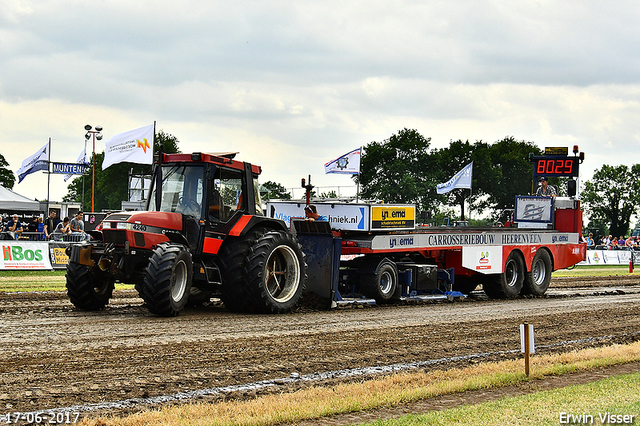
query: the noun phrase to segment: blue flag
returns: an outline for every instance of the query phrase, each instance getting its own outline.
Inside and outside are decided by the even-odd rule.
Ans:
[[[19,183],[28,175],[37,171],[44,170],[48,170],[49,158],[49,143],[47,143],[39,150],[37,152],[26,159],[23,162],[17,173],[19,179]]]

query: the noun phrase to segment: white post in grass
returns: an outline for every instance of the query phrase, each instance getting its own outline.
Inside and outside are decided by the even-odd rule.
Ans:
[[[530,367],[530,355],[535,353],[534,333],[533,324],[520,324],[521,350],[521,352],[525,354],[525,373],[527,377],[529,377]]]

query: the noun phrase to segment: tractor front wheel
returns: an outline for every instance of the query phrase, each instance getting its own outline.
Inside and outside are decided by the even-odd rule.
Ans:
[[[67,265],[66,282],[67,293],[72,303],[79,309],[89,311],[93,311],[103,309],[108,303],[112,295],[114,287],[114,281],[107,275],[100,271],[96,274],[92,267],[72,262]]]
[[[157,315],[169,317],[178,315],[186,304],[189,297],[192,281],[192,261],[191,256],[186,247],[180,244],[170,243],[162,243],[157,246],[149,260],[149,264],[145,270],[142,292],[142,297],[150,311]]]

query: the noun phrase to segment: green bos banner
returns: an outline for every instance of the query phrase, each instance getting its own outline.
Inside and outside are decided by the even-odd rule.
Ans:
[[[49,246],[48,242],[20,242],[0,241],[0,269],[52,269],[49,254]]]

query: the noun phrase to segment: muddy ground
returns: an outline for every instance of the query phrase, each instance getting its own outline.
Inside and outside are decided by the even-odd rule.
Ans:
[[[233,314],[219,304],[187,309],[177,318],[160,318],[149,314],[134,291],[117,291],[109,306],[103,311],[89,313],[75,310],[64,293],[50,292],[42,293],[0,294],[0,413],[54,409],[75,406],[83,417],[106,413],[123,414],[149,408],[150,399],[131,402],[131,398],[146,398],[276,379],[275,385],[264,389],[229,390],[195,397],[187,402],[249,397],[257,393],[290,390],[309,385],[306,381],[281,381],[296,373],[304,376],[320,372],[441,359],[445,360],[422,368],[443,368],[483,361],[519,357],[519,323],[534,323],[538,353],[560,352],[582,347],[631,342],[640,339],[640,285],[638,277],[554,278],[547,296],[506,301],[488,301],[481,291],[474,292],[468,301],[351,308],[328,311],[304,307],[295,313],[277,316]],[[127,400],[129,404],[123,407],[110,405],[97,409],[94,404]],[[349,378],[324,378],[311,384],[335,383]],[[484,353],[483,357],[452,361],[448,358]]]

